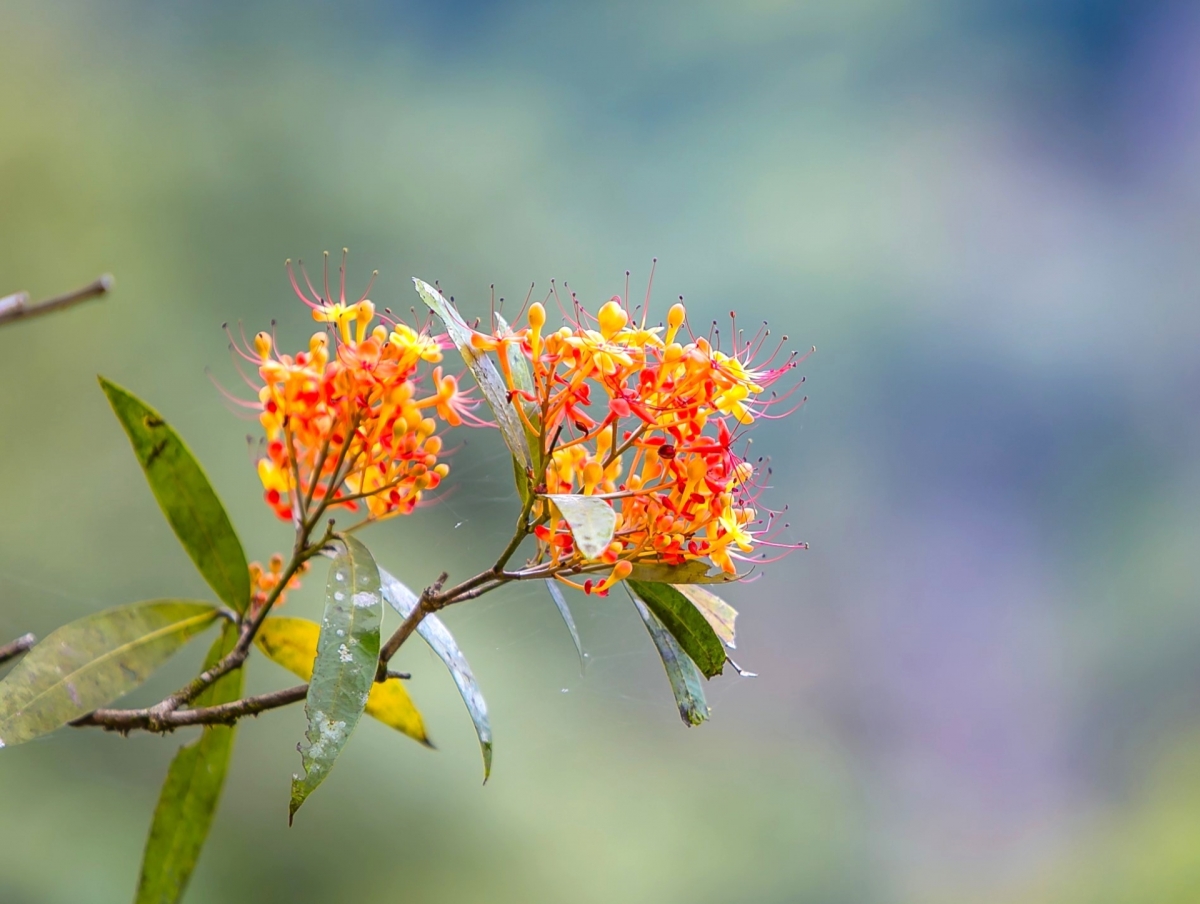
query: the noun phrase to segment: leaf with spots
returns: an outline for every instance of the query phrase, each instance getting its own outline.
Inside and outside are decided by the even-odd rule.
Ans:
[[[432,650],[438,655],[449,670],[472,719],[480,745],[484,763],[484,783],[489,779],[492,759],[492,738],[486,703],[471,669],[454,638],[442,621],[434,615],[426,615],[417,626],[416,631]],[[384,570],[380,569],[384,598],[404,619],[416,608],[419,598],[408,587]]]
[[[698,726],[709,718],[710,712],[706,701],[700,674],[695,664],[663,624],[646,605],[631,592],[630,596],[656,647],[668,676],[681,718],[688,727]]]
[[[319,641],[320,625],[306,619],[286,617],[272,617],[265,621],[256,635],[255,643],[271,660],[307,682],[311,679]],[[372,684],[365,710],[366,714],[426,745],[432,747],[427,735],[422,716],[412,701],[402,680],[393,676],[385,682]]]
[[[180,438],[158,413],[125,389],[100,376],[99,382],[128,437],[153,493],[180,542],[202,575],[220,599],[238,612],[244,612],[249,602],[250,588],[246,557],[230,519],[200,465]]]
[[[474,332],[454,307],[437,288],[415,277],[413,282],[422,299],[444,323],[450,338],[458,350],[492,410],[503,437],[516,461],[526,470],[532,466],[530,451],[523,422],[510,402],[508,388],[496,365],[485,352],[472,346],[472,337]]]
[[[667,584],[627,580],[628,587],[653,613],[674,638],[706,677],[710,678],[722,672],[726,656],[721,640],[706,618],[679,589]]]
[[[181,899],[212,824],[231,756],[236,726],[213,725],[204,727],[198,739],[180,749],[171,764],[156,807],[144,854],[135,904],[173,904]],[[235,669],[219,679],[199,696],[193,705],[203,707],[236,701],[242,694],[244,669]],[[213,667],[235,647],[239,633],[236,625],[227,621],[204,661],[203,670]]]
[[[577,548],[589,559],[599,559],[612,541],[616,526],[616,512],[606,500],[592,496],[572,494],[553,494],[542,497],[553,503],[570,527]]]
[[[74,719],[110,703],[144,682],[148,676],[198,633],[212,624],[219,616],[219,609],[211,603],[175,600],[156,600],[120,606],[96,613],[58,628],[32,649],[0,682],[0,747],[16,745],[59,728]]]
[[[328,579],[325,608],[305,707],[308,724],[305,744],[300,745],[304,775],[293,776],[289,821],[309,795],[323,782],[360,719],[368,700],[378,662],[382,613],[382,603],[379,571],[368,549],[352,535],[340,538],[345,548],[332,562]]]

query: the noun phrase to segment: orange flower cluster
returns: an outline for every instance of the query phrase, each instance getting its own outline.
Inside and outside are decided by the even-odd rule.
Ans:
[[[431,374],[432,391],[422,397],[417,371],[421,364],[441,362],[441,340],[390,319],[375,325],[376,309],[366,295],[351,304],[345,300],[344,260],[339,301],[331,302],[327,277],[324,296],[317,293],[305,276],[309,294],[301,290],[288,263],[294,292],[311,308],[314,320],[330,325],[327,332],[313,334],[307,350],[293,356],[276,352],[271,334],[259,333],[243,355],[256,366],[262,382],[255,407],[267,438],[265,454],[257,463],[267,502],[282,520],[295,520],[315,504],[357,509],[362,500],[370,520],[411,513],[425,492],[436,488],[448,472],[448,464],[438,462],[443,440],[437,435],[438,421],[458,425],[476,404],[459,391],[456,378],[435,367]]]
[[[274,553],[270,558],[266,569],[258,561],[249,563],[249,571],[251,590],[250,607],[253,612],[262,607],[281,581],[284,564],[283,556]],[[278,606],[284,604],[288,591],[298,589],[301,585],[301,576],[309,570],[310,563],[305,560],[291,578],[284,589],[280,591],[274,605]]]
[[[479,349],[495,349],[517,411],[542,445],[534,454],[544,465],[538,493],[591,495],[605,498],[616,512],[616,534],[599,560],[615,566],[602,582],[569,583],[586,591],[602,593],[631,574],[636,564],[680,565],[703,559],[736,576],[736,560],[747,561],[757,545],[785,546],[770,539],[775,513],[758,516],[755,467],[734,449],[740,433],[782,398],[763,396],[767,388],[801,361],[793,354],[779,364],[754,364],[767,336],[764,331],[746,343],[735,333],[732,351],[726,354],[707,337],[679,338],[686,319],[682,302],[670,308],[665,328],[633,322],[621,298],[615,295],[591,318],[576,304],[577,322],[546,333],[546,310],[539,302],[530,305],[525,329],[474,338]],[[595,566],[578,550],[566,521],[555,511],[535,510],[540,560],[569,568]],[[531,370],[533,391],[521,390],[508,357],[510,348],[519,347]]]

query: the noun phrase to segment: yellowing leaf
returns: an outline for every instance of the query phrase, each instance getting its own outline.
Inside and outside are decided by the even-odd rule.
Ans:
[[[306,619],[286,617],[271,617],[265,621],[255,638],[255,643],[270,659],[304,680],[311,679],[320,630],[319,625]],[[364,712],[385,724],[428,746],[433,747],[427,736],[422,716],[409,696],[403,680],[392,678],[385,682],[373,684]]]
[[[711,592],[701,586],[685,584],[675,584],[674,588],[684,595],[702,614],[724,644],[731,649],[735,649],[735,623],[738,613],[734,608]]]
[[[198,633],[211,625],[219,616],[219,609],[210,603],[175,600],[155,600],[111,608],[64,625],[45,638],[0,681],[0,747],[11,746],[45,734],[94,709],[107,705],[142,683],[155,670]]]

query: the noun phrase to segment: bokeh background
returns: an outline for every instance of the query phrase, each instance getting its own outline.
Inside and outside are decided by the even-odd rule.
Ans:
[[[594,303],[622,290],[626,268],[640,294],[656,255],[658,304],[684,294],[697,324],[734,310],[818,351],[805,365],[811,401],[795,416],[759,429],[755,449],[774,458],[773,503],[790,503],[791,537],[812,545],[727,593],[740,612],[739,660],[760,678],[719,677],[709,686],[712,722],[685,730],[646,632],[623,599],[573,599],[590,662],[584,674],[551,603],[537,590],[508,590],[446,616],[484,685],[496,735],[496,770],[485,788],[470,723],[444,670],[419,644],[401,654],[439,749],[436,753],[365,722],[331,777],[288,829],[285,804],[303,718],[298,707],[244,725],[216,828],[193,881],[189,902],[966,902],[1192,902],[1200,897],[1200,12],[1194,3],[1141,0],[875,0],[560,4],[527,2],[55,3],[3,0],[0,10],[0,290],[52,295],[111,270],[118,284],[110,299],[0,330],[0,635],[5,639],[136,598],[207,592],[167,529],[93,377],[99,371],[141,393],[176,425],[206,465],[255,559],[290,542],[263,505],[240,422],[206,376],[237,389],[222,321],[257,330],[274,318],[288,343],[312,330],[286,283],[282,261],[350,246],[352,288],[380,269],[374,300],[403,310],[416,301],[408,277],[438,279],[468,313],[484,312],[491,284],[512,300],[556,277]],[[0,902],[127,902],[159,783],[180,740],[64,731],[0,756]],[[454,492],[442,505],[368,533],[379,561],[415,584],[490,561],[515,512],[508,467],[496,436],[472,432],[454,460]],[[159,675],[137,700],[172,687],[195,667],[202,643]],[[315,574],[288,608],[316,614],[324,578]],[[290,680],[265,660],[250,675],[257,690]]]

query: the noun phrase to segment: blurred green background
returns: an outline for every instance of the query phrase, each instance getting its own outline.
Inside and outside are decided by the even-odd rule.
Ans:
[[[209,470],[254,559],[286,547],[289,533],[262,505],[245,433],[207,377],[237,389],[222,321],[258,330],[276,318],[284,344],[300,343],[313,327],[287,285],[282,261],[350,246],[352,288],[380,269],[375,302],[403,310],[417,301],[408,277],[438,279],[468,313],[484,312],[491,282],[508,298],[562,279],[592,304],[622,290],[627,267],[640,293],[655,255],[657,304],[684,293],[695,324],[734,310],[819,351],[805,365],[811,402],[795,416],[756,431],[755,451],[774,458],[773,504],[790,503],[791,537],[813,545],[727,593],[741,611],[738,661],[762,677],[713,681],[711,723],[685,731],[647,634],[623,599],[573,599],[590,662],[584,675],[551,603],[535,589],[510,589],[446,615],[479,676],[493,712],[497,766],[485,788],[470,723],[443,668],[418,644],[399,657],[440,749],[432,753],[372,722],[361,727],[331,778],[288,829],[285,805],[303,719],[298,707],[245,724],[213,836],[194,879],[188,902],[1016,902],[1200,901],[1200,302],[1200,17],[1195,4],[1128,0],[853,0],[829,3],[184,3],[2,1],[0,11],[0,290],[51,295],[112,271],[118,287],[109,299],[0,331],[0,639],[39,632],[110,604],[206,589],[166,527],[93,377],[98,371],[144,395],[180,430]],[[64,731],[0,756],[0,902],[128,902],[158,785],[180,740]],[[443,504],[367,532],[379,561],[414,584],[490,562],[515,513],[508,466],[496,435],[467,431]],[[203,651],[198,643],[136,697],[147,700],[186,678]],[[319,612],[320,573],[287,606],[295,614]],[[272,663],[254,662],[252,689],[291,680]]]

